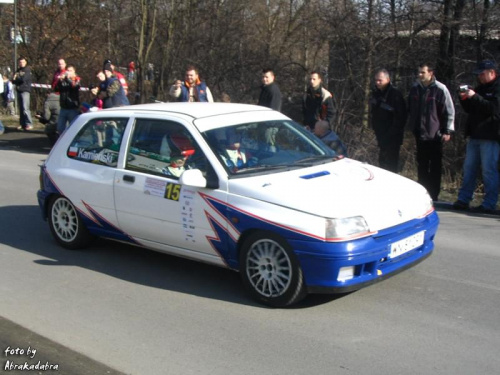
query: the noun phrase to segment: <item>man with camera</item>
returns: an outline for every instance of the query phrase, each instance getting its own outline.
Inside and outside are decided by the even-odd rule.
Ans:
[[[197,68],[191,65],[186,68],[185,81],[176,80],[171,87],[169,92],[171,96],[180,102],[213,102],[213,97],[210,90],[207,86],[205,82],[200,80]]]
[[[485,195],[481,205],[473,209],[478,212],[489,213],[494,212],[498,200],[499,188],[499,179],[498,166],[500,150],[500,83],[498,77],[496,64],[490,60],[484,60],[478,64],[473,73],[477,76],[479,85],[473,89],[465,85],[461,86],[459,90],[460,102],[468,116],[465,128],[465,135],[468,139],[464,164],[464,174],[462,184],[458,196],[458,200],[453,204],[454,208],[459,210],[468,209],[476,186],[476,177],[481,167]]]
[[[67,65],[65,73],[59,77],[59,79],[56,85],[55,91],[60,93],[60,112],[57,125],[57,130],[60,136],[64,132],[68,125],[70,125],[79,114],[80,102],[79,96],[80,84],[80,78],[76,74],[75,67],[72,65]]]
[[[448,89],[444,84],[436,80],[433,66],[429,63],[421,63],[418,68],[418,81],[411,87],[408,98],[409,120],[416,139],[418,180],[428,191],[433,201],[437,201],[441,187],[443,144],[449,141],[454,128],[454,121],[455,113],[454,104]]]

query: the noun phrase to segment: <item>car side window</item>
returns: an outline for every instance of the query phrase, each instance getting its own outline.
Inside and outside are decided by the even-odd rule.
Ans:
[[[124,131],[129,118],[103,118],[101,119],[94,119],[90,121],[80,130],[71,143],[67,151],[67,156],[72,159],[112,167],[116,167],[122,139]]]
[[[199,169],[205,174],[207,163],[206,158],[201,150],[187,129],[182,125],[174,121],[145,119],[137,119],[135,123],[127,155],[126,169],[178,179],[185,170],[195,168]]]

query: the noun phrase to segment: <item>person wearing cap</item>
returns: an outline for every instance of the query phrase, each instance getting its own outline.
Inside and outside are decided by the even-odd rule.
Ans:
[[[499,191],[499,177],[498,166],[500,150],[500,84],[495,62],[491,60],[484,60],[479,63],[473,73],[477,76],[478,84],[475,88],[467,87],[459,92],[461,106],[468,115],[465,127],[465,136],[469,138],[467,142],[462,185],[459,190],[457,201],[453,203],[454,208],[460,210],[468,209],[476,187],[476,178],[481,168],[485,194],[481,205],[473,209],[478,212],[491,213],[496,209]]]
[[[128,84],[126,79],[124,75],[117,70],[115,70],[115,66],[110,59],[108,59],[104,61],[103,65],[103,69],[108,65],[111,67],[113,75],[118,79],[123,88],[124,92],[127,97],[128,93]]]
[[[436,80],[432,63],[421,63],[418,68],[418,78],[410,90],[408,98],[409,122],[416,139],[416,154],[418,178],[418,182],[426,188],[433,201],[437,201],[441,188],[443,144],[449,141],[454,130],[455,108],[449,91],[444,84]]]
[[[270,108],[277,111],[281,111],[282,101],[282,95],[278,86],[275,82],[275,75],[272,69],[268,68],[262,69],[262,83],[261,90],[259,98],[258,105]]]
[[[185,78],[184,82],[177,80],[171,87],[169,92],[171,96],[180,102],[213,102],[213,97],[211,92],[204,81],[201,81],[199,77],[198,70],[193,66],[191,65],[186,68]]]
[[[119,81],[113,74],[111,64],[106,64],[103,71],[99,71],[97,74],[97,77],[100,81],[99,87],[94,89],[91,92],[99,99],[103,100],[103,109],[122,106],[130,104],[126,95]]]

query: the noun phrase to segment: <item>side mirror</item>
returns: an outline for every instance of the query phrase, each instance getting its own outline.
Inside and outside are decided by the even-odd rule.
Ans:
[[[179,179],[180,184],[190,186],[204,188],[207,186],[207,181],[200,170],[198,169],[193,169],[191,170],[185,170],[182,174]]]

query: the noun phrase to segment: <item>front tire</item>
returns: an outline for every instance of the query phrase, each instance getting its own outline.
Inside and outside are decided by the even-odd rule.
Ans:
[[[68,249],[79,249],[87,246],[92,241],[93,237],[83,223],[80,216],[72,203],[66,198],[62,196],[57,196],[50,201],[49,205],[48,220],[51,231],[54,237],[60,245]]]
[[[243,283],[252,296],[260,302],[266,305],[274,307],[285,307],[298,302],[306,296],[306,289],[304,284],[302,271],[294,253],[288,243],[280,237],[272,233],[264,232],[260,232],[251,235],[243,244],[240,255],[240,272]]]

